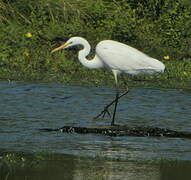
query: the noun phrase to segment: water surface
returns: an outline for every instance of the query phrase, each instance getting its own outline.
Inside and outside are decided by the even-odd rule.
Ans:
[[[191,161],[191,140],[178,138],[154,137],[112,137],[97,135],[92,135],[67,134],[56,132],[41,132],[38,128],[55,128],[67,125],[80,126],[110,125],[110,118],[94,120],[93,118],[101,111],[104,106],[114,98],[115,90],[111,88],[102,88],[67,86],[60,84],[31,83],[1,82],[0,87],[0,152],[20,152],[29,153],[46,151],[65,156],[85,157],[94,158],[103,158],[110,161],[103,160],[105,163],[120,162],[121,166],[117,163],[119,169],[123,167],[126,162],[138,162],[153,161],[164,158],[170,160],[187,161]],[[182,90],[167,89],[135,88],[130,88],[130,92],[120,100],[116,120],[118,124],[146,126],[151,126],[175,130],[191,132],[191,92]],[[113,163],[110,168],[115,169],[116,163]],[[154,170],[155,177],[160,173]],[[127,171],[121,170],[123,174]],[[144,167],[141,172],[145,172]],[[130,164],[124,166],[132,166]]]

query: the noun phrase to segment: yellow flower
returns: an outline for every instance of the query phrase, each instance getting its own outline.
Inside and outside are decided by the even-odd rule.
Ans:
[[[23,55],[28,57],[29,55],[30,54],[26,51],[22,53],[24,54]]]
[[[169,60],[170,58],[171,57],[167,55],[167,56],[162,57],[166,60]]]
[[[24,35],[28,38],[31,38],[32,36],[33,35],[29,32]]]

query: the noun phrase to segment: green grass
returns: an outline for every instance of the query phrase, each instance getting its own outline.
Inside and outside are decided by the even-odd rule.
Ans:
[[[106,0],[83,0],[77,1],[73,0],[69,1],[57,0],[37,0],[33,1],[17,0],[12,1],[0,0],[0,45],[1,49],[0,54],[0,79],[14,81],[56,81],[66,83],[75,84],[94,85],[98,86],[103,85],[111,86],[113,82],[112,74],[106,71],[89,70],[81,66],[77,60],[77,51],[68,51],[51,55],[50,51],[71,36],[82,36],[86,38],[94,48],[97,43],[104,39],[111,39],[120,41],[139,49],[147,54],[164,62],[166,66],[166,73],[159,75],[131,77],[127,76],[127,80],[130,85],[158,86],[174,88],[190,88],[191,66],[191,33],[190,29],[191,25],[191,5],[185,0],[170,1],[166,0],[135,1],[129,0],[110,1]],[[165,60],[163,56],[169,56],[170,60]]]
[[[136,177],[149,177],[150,173],[149,174],[144,171],[148,169],[158,177],[159,174],[161,179],[173,179],[178,180],[182,178],[186,180],[189,179],[190,175],[191,162],[186,160],[168,159],[165,158],[148,160],[139,161],[119,160],[115,160],[105,157],[84,157],[68,155],[50,153],[46,152],[38,152],[30,154],[24,153],[20,153],[9,152],[5,153],[0,153],[0,179],[4,180],[13,179],[70,179],[74,174],[83,179],[109,179],[111,173],[111,169],[117,167],[114,172],[119,175],[123,176],[124,173],[132,175]]]

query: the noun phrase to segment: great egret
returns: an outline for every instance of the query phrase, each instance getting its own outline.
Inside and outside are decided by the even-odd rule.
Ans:
[[[141,74],[147,74],[160,73],[164,72],[165,66],[163,63],[156,59],[150,57],[136,49],[132,47],[122,43],[116,41],[110,40],[104,40],[98,43],[96,47],[96,52],[95,57],[91,60],[89,60],[85,57],[90,53],[91,47],[87,40],[81,37],[71,37],[66,43],[52,50],[51,53],[55,52],[62,49],[68,48],[73,46],[80,45],[84,48],[78,52],[78,58],[82,65],[90,69],[94,69],[105,68],[112,71],[114,76],[116,87],[116,99],[109,104],[104,110],[106,112],[108,107],[115,102],[115,106],[111,123],[111,126],[115,125],[115,115],[119,97],[124,95],[129,91],[126,91],[123,95],[119,96],[118,85],[118,81],[117,76],[121,73],[126,73],[134,75]]]

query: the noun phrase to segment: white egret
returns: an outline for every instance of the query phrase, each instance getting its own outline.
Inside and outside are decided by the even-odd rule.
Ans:
[[[55,52],[59,50],[67,48],[78,45],[80,45],[84,48],[78,52],[78,58],[82,65],[90,69],[94,69],[105,68],[112,71],[114,76],[116,87],[116,99],[109,104],[104,110],[106,112],[108,107],[115,102],[115,105],[111,125],[115,125],[115,115],[119,97],[121,97],[129,91],[126,91],[123,95],[119,96],[118,87],[118,81],[117,76],[121,73],[127,73],[133,75],[142,74],[146,74],[163,73],[165,68],[164,64],[158,60],[150,57],[138,50],[132,47],[122,43],[116,41],[110,40],[104,40],[98,43],[96,47],[96,52],[95,56],[91,61],[86,58],[90,52],[91,48],[87,40],[81,37],[72,37],[64,44],[52,50],[51,53]]]

